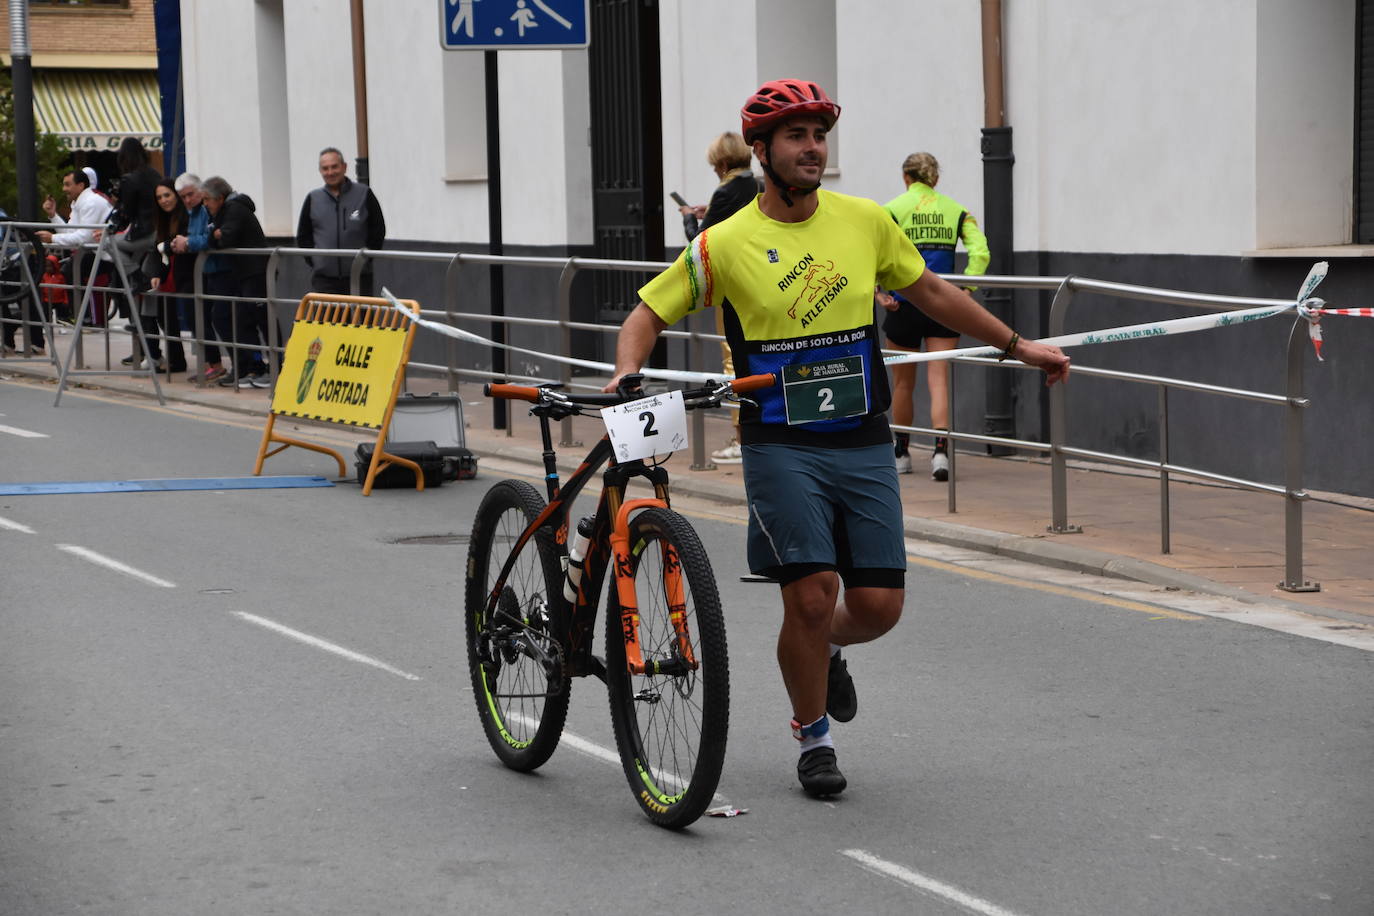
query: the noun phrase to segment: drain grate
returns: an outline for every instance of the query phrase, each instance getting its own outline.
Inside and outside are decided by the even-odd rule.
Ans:
[[[436,535],[420,535],[404,537],[393,539],[390,543],[401,545],[440,546],[447,545],[467,544],[471,536],[464,534],[438,534]]]

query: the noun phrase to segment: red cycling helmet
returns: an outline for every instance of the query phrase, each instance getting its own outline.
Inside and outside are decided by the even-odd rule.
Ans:
[[[766,134],[780,121],[800,115],[818,115],[825,120],[828,128],[833,127],[840,114],[840,106],[828,97],[824,90],[817,84],[807,80],[783,79],[766,82],[747,100],[741,110],[743,136],[747,144]]]

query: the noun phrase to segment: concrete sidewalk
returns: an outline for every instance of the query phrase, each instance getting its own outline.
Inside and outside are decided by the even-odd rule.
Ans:
[[[1374,582],[1369,551],[1374,542],[1374,501],[1335,496],[1310,500],[1304,506],[1304,578],[1322,586],[1316,593],[1288,593],[1275,587],[1284,577],[1284,505],[1281,497],[1177,478],[1171,482],[1171,553],[1161,554],[1159,482],[1156,477],[1081,466],[1069,470],[1069,521],[1083,533],[1054,535],[1047,531],[1051,516],[1049,464],[1041,459],[992,458],[969,451],[957,454],[957,512],[948,512],[949,485],[930,480],[924,451],[914,451],[915,473],[900,477],[907,531],[913,537],[985,551],[1070,570],[1137,580],[1167,587],[1214,594],[1366,622],[1374,616]],[[538,424],[513,402],[510,430],[492,430],[492,411],[477,383],[462,385],[469,445],[478,455],[498,456],[539,466]],[[268,390],[197,387],[182,373],[158,378],[169,401],[194,403],[265,417],[271,400]],[[743,489],[739,465],[692,472],[689,455],[674,458],[674,489],[742,507]],[[156,395],[148,377],[112,374],[74,378],[81,386],[152,398]],[[56,381],[59,373],[50,358],[0,359],[0,373]],[[708,452],[723,445],[730,433],[727,413],[721,411],[707,422]],[[105,343],[101,334],[84,334],[86,356],[91,368],[105,367]],[[588,447],[603,431],[595,419],[577,418],[574,432]],[[127,334],[110,334],[110,364],[115,367],[130,348]],[[290,451],[271,460],[268,471],[288,474]],[[410,389],[421,393],[441,388],[442,382],[416,378]],[[361,441],[367,437],[346,427],[327,425],[323,429]],[[583,453],[567,448],[559,456],[573,466]],[[64,356],[72,336],[58,337],[59,353]]]

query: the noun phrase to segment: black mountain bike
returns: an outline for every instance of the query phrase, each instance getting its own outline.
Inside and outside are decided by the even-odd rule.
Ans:
[[[716,791],[724,760],[729,716],[729,674],[725,627],[715,579],[705,549],[688,521],[669,507],[668,474],[664,466],[636,459],[617,463],[608,435],[599,440],[565,485],[560,486],[550,423],[631,400],[618,394],[570,394],[553,386],[533,387],[493,384],[485,386],[488,396],[527,400],[540,421],[548,502],[527,482],[504,479],[484,496],[472,529],[466,575],[466,643],[474,693],[484,731],[497,756],[511,769],[530,772],[544,763],[556,749],[565,723],[573,678],[594,675],[607,683],[615,738],[626,777],[639,806],[654,823],[675,829],[690,825],[706,811]],[[771,374],[681,392],[686,408],[718,407],[723,400],[774,383]],[[569,527],[569,511],[581,489],[607,464],[595,514]],[[608,572],[604,659],[593,654],[596,607]],[[627,484],[642,477],[653,487],[653,498],[626,499]],[[654,413],[647,409],[638,419],[653,425]]]

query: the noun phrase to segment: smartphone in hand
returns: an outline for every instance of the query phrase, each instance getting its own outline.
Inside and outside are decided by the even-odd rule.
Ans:
[[[677,191],[670,192],[670,196],[679,207],[685,207],[690,206]]]

